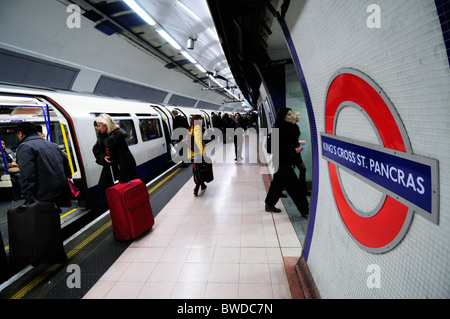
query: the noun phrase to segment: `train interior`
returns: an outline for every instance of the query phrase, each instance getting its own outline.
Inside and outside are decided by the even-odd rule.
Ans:
[[[70,131],[66,121],[59,111],[56,110],[50,103],[46,103],[43,99],[31,97],[24,97],[2,96],[0,103],[0,137],[5,146],[1,148],[0,173],[0,229],[4,238],[6,249],[8,249],[8,237],[7,214],[8,209],[24,204],[24,200],[21,193],[20,168],[16,162],[16,151],[20,142],[17,136],[17,125],[21,122],[27,121],[35,124],[39,135],[43,138],[57,144],[60,148],[67,156],[72,175],[71,182],[73,184],[75,195],[71,199],[72,206],[62,208],[61,219],[62,226],[66,225],[78,217],[82,211],[86,209],[86,194],[82,185],[78,159],[75,154]]]

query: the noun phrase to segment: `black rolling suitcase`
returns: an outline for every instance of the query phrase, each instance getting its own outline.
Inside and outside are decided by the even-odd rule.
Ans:
[[[6,254],[3,240],[2,235],[0,230],[0,283],[1,283],[7,279],[8,271],[8,267],[7,258]]]
[[[53,203],[43,202],[34,202],[33,204],[20,206],[16,208],[9,209],[7,213],[9,232],[9,245],[10,261],[13,266],[23,266],[29,264],[35,266],[42,263],[59,263],[67,260],[62,240],[60,218],[60,209],[56,207]]]
[[[210,159],[205,156],[201,159],[201,163],[197,158],[192,165],[193,165],[193,175],[194,181],[195,183],[204,182],[208,183],[214,180],[212,164],[211,159]]]

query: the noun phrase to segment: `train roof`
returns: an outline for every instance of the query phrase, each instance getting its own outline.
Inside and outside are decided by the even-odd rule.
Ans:
[[[44,98],[48,98],[63,108],[68,113],[77,115],[95,113],[149,113],[157,115],[152,106],[156,106],[156,104],[117,97],[112,97],[97,95],[92,93],[68,91],[20,87],[5,85],[0,85],[0,104],[9,104],[13,105],[15,101],[19,104],[23,105],[40,106],[45,104],[39,101],[36,97]],[[131,105],[133,108],[133,112],[130,112]],[[11,95],[17,96],[15,98],[11,98]]]
[[[97,113],[128,113],[157,114],[152,107],[164,107],[170,111],[176,108],[182,109],[184,113],[193,114],[200,114],[204,111],[211,112],[211,110],[207,110],[190,107],[178,106],[173,106],[129,99],[118,97],[107,96],[86,92],[81,92],[61,90],[30,87],[22,87],[4,84],[0,84],[0,105],[5,103],[5,99],[1,97],[8,95],[21,96],[17,100],[17,104],[43,105],[43,103],[39,104],[35,97],[48,98],[60,105],[65,111],[71,114],[77,115]],[[133,108],[133,112],[129,112],[131,105]]]

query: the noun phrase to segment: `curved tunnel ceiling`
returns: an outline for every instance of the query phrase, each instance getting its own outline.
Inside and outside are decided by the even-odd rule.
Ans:
[[[259,90],[262,80],[262,74],[275,64],[286,63],[291,63],[291,59],[282,35],[279,24],[274,17],[278,14],[277,8],[284,14],[289,4],[289,0],[274,0],[270,1],[252,0],[230,0],[226,1],[216,0],[208,0],[208,4],[227,59],[237,84],[247,101],[254,107],[259,95]],[[271,48],[277,48],[277,52],[271,51]]]
[[[237,102],[242,98],[242,94],[238,87],[228,64],[214,26],[206,0],[134,0],[137,4],[149,14],[156,22],[156,26],[151,26],[132,10],[124,0],[59,0],[60,2],[77,4],[82,10],[83,16],[94,22],[96,29],[108,35],[119,34],[125,37],[127,41],[140,47],[159,60],[169,69],[173,69],[184,74],[203,87],[202,90],[213,90],[222,95],[230,102]],[[175,50],[159,33],[160,28],[164,30],[178,43],[181,48]],[[200,70],[187,56],[183,55],[182,51],[194,58],[206,71],[206,73]],[[190,38],[194,38],[192,50],[187,43]]]

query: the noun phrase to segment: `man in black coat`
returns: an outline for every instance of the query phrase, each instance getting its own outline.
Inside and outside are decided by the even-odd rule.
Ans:
[[[33,203],[35,200],[54,203],[60,206],[70,206],[70,199],[68,189],[67,179],[70,175],[68,168],[68,163],[66,155],[62,152],[56,144],[45,140],[38,135],[36,127],[32,124],[28,122],[23,122],[18,125],[17,130],[20,143],[16,153],[17,161],[20,168],[22,183],[22,193],[26,203]]]
[[[173,130],[178,129],[176,128],[182,127],[188,129],[189,129],[189,125],[187,120],[185,117],[181,116],[177,110],[173,110],[172,113],[174,115],[173,124]]]
[[[172,142],[174,146],[178,143],[182,141],[184,137],[187,133],[189,129],[189,126],[188,121],[185,116],[181,116],[177,110],[173,110],[172,113],[174,117],[173,122],[173,134],[172,138],[173,138]],[[179,158],[183,158],[183,147],[180,146],[175,148],[179,157]],[[185,131],[181,131],[181,135],[177,133],[181,130],[175,131],[179,128],[183,128],[187,130]],[[187,161],[183,160],[182,166],[190,166],[185,162]],[[178,134],[178,139],[177,137]]]

